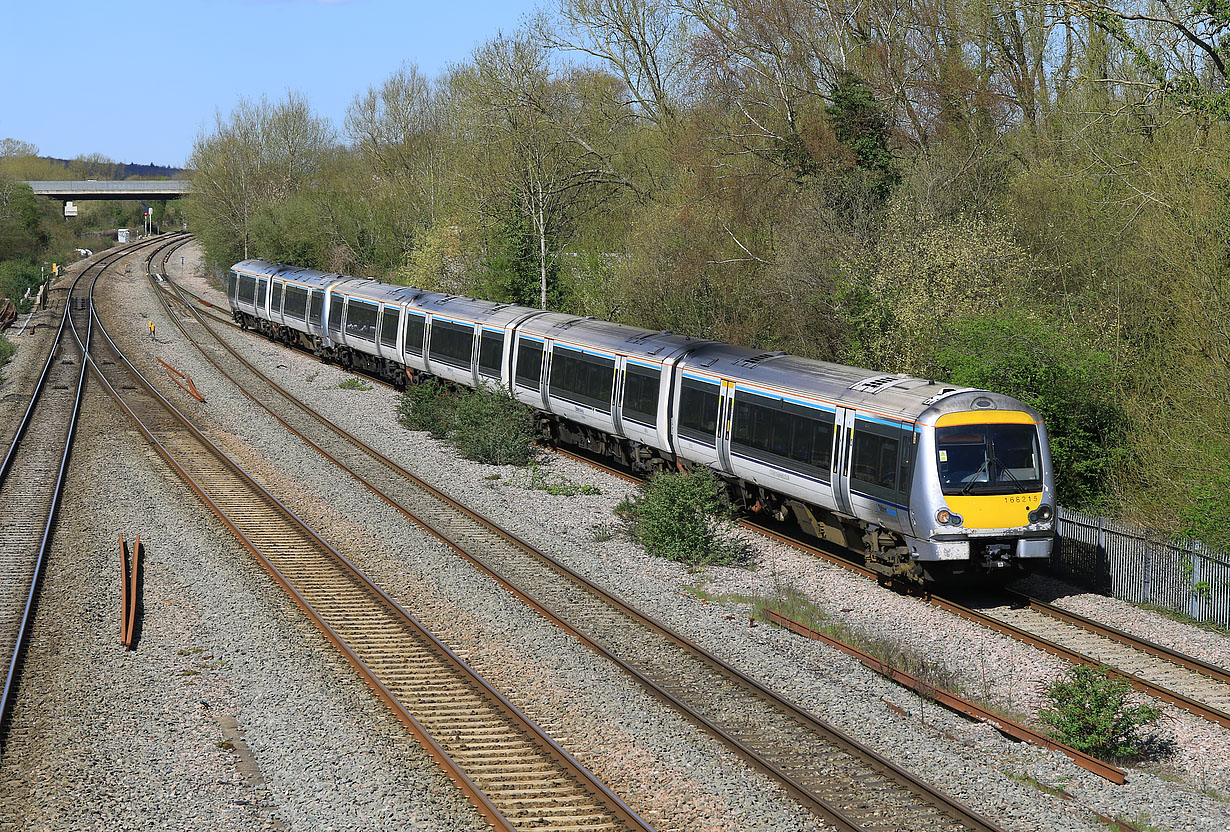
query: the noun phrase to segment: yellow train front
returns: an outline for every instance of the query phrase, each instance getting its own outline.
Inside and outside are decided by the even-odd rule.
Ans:
[[[918,444],[910,509],[912,532],[906,539],[914,563],[935,580],[970,572],[1025,570],[1050,558],[1056,527],[1054,483],[1046,429],[1039,414],[1015,399],[984,391],[964,391],[934,404],[917,417]]]

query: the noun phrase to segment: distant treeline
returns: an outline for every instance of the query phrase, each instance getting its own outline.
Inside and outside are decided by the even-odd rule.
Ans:
[[[1024,399],[1045,414],[1052,434],[1062,503],[1225,544],[1230,540],[1230,150],[1225,4],[1189,4],[1162,15],[1142,14],[1143,3],[1030,3],[762,2],[752,0],[561,0],[559,7],[480,47],[435,79],[410,65],[355,97],[340,134],[297,93],[277,102],[243,102],[198,138],[190,164],[196,189],[187,209],[210,257],[222,265],[250,255],[555,309],[998,390]]]

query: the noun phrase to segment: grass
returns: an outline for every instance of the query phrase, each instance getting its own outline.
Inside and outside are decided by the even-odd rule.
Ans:
[[[1015,773],[1010,771],[1004,770],[1004,774],[1011,780],[1030,786],[1041,792],[1066,799],[1071,799],[1072,795],[1061,787],[1057,787],[1046,784],[1029,775]]]
[[[234,744],[228,740],[222,740],[224,741],[219,741],[214,744],[217,749],[231,751],[235,748]]]
[[[707,588],[707,579],[701,578],[695,584],[682,588],[685,592],[705,602],[722,603],[755,604],[755,598],[736,593],[718,594],[711,593]]]
[[[1150,816],[1144,811],[1130,818],[1119,816],[1111,820],[1098,820],[1099,824],[1112,832],[1129,832],[1129,830],[1142,830],[1142,832],[1164,832],[1160,828],[1150,824]]]
[[[1193,626],[1222,635],[1230,636],[1230,627],[1223,626],[1214,622],[1201,621],[1185,614],[1166,607],[1142,602],[1127,602],[1139,608],[1154,612],[1168,619]]]
[[[357,377],[351,377],[339,383],[338,387],[342,389],[364,391],[373,389],[372,385]]]
[[[554,495],[561,496],[594,495],[601,494],[601,490],[597,486],[577,483],[556,472],[544,470],[536,461],[530,461],[523,480],[520,476],[513,482],[528,490],[538,490]]]

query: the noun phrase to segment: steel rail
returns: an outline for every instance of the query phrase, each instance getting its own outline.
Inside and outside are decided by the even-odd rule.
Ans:
[[[545,783],[574,781],[605,814],[604,828],[650,829],[642,819],[514,706],[406,611],[216,446],[195,425],[157,391],[118,348],[100,322],[99,329],[126,370],[155,404],[232,476],[233,480],[266,502],[275,512],[338,567],[385,611],[411,629],[503,715],[516,730],[531,739],[541,755],[559,767],[560,774]],[[548,830],[554,827],[542,817],[524,819],[528,827],[505,816],[510,809],[501,810],[468,773],[465,764],[457,762],[394,691],[316,606],[276,562],[280,558],[252,537],[213,495],[220,492],[198,481],[115,388],[91,355],[88,362],[107,390],[160,455],[236,537],[349,662],[492,825],[498,829],[530,828]],[[502,806],[515,808],[544,799],[526,796],[501,799]],[[548,810],[543,807],[524,811],[532,814]],[[495,774],[484,772],[488,780],[494,782]],[[348,608],[347,615],[354,616],[358,611]]]
[[[746,676],[697,645],[591,583],[561,563],[397,465],[284,390],[212,332],[192,305],[181,298],[177,300],[195,316],[198,323],[230,356],[282,398],[324,427],[356,446],[373,461],[384,464],[396,474],[545,565],[618,612],[663,637],[724,678],[796,720],[857,759],[973,829],[992,829],[996,826],[959,803]],[[625,671],[657,698],[730,746],[742,758],[777,781],[819,815],[844,829],[864,828],[750,746],[653,681],[637,667],[617,655],[509,578],[371,482],[369,478],[322,447],[234,378],[182,325],[181,331],[223,375],[231,379],[237,388],[291,431],[394,508],[431,533],[547,618]]]
[[[58,463],[54,462],[55,474],[50,493],[45,495],[46,515],[34,556],[30,580],[17,626],[12,652],[8,659],[3,690],[0,694],[0,737],[4,734],[21,670],[21,658],[36,611],[38,595],[44,568],[52,539],[76,431],[86,377],[84,351],[82,346],[73,400],[58,452]],[[72,322],[73,295],[78,285],[90,271],[97,269],[99,275],[115,263],[150,245],[154,242],[146,239],[119,251],[102,253],[75,278],[66,296],[64,312],[46,362],[0,471],[0,495],[22,449],[49,380],[53,377],[56,356],[62,356],[61,350],[68,342],[66,336]]]

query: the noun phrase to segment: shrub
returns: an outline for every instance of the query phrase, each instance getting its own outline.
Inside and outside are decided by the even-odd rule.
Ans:
[[[627,521],[629,534],[651,554],[694,566],[732,564],[743,560],[746,553],[731,534],[730,517],[732,512],[722,484],[710,470],[702,468],[689,472],[680,473],[670,472],[657,474],[646,483],[638,496],[622,502],[615,511]]]
[[[452,395],[447,387],[435,379],[429,379],[420,383],[411,385],[406,389],[398,406],[398,416],[400,423],[408,429],[426,431],[435,439],[446,439],[453,429],[455,418],[455,409]]]
[[[449,440],[465,458],[484,463],[498,465],[526,465],[537,457],[538,451],[535,441],[538,437],[531,409],[515,400],[506,389],[492,390],[482,388],[461,393],[453,398],[454,412]]]
[[[1126,701],[1131,689],[1126,682],[1109,676],[1105,669],[1078,666],[1070,669],[1066,677],[1053,683],[1046,693],[1053,707],[1040,711],[1040,718],[1055,729],[1062,741],[1079,750],[1100,756],[1122,758],[1136,756],[1142,752],[1142,742],[1137,729],[1157,721],[1161,710],[1152,706],[1131,706]]]
[[[0,334],[0,383],[3,383],[3,375],[2,368],[7,363],[14,353],[16,349],[15,345],[10,341],[4,335]]]

